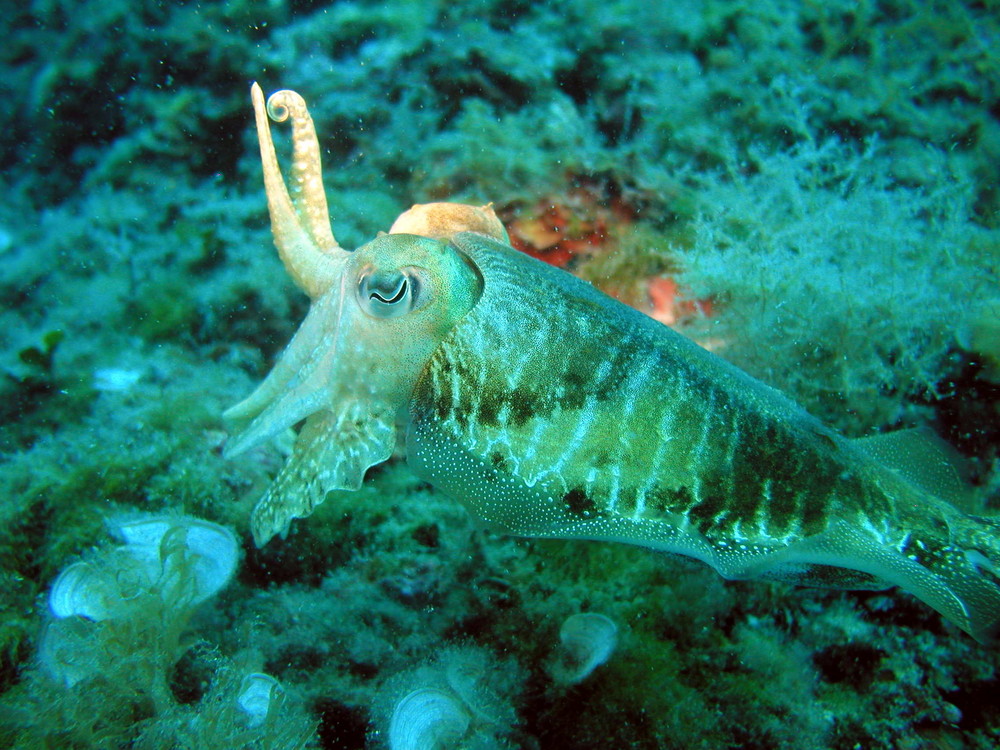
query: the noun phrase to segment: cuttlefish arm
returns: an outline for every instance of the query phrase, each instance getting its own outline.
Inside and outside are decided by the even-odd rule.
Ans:
[[[301,96],[287,89],[274,93],[265,104],[261,88],[255,83],[251,90],[263,168],[264,181],[274,241],[287,272],[312,301],[307,318],[264,382],[244,401],[228,410],[223,417],[234,433],[225,450],[228,456],[238,455],[304,420],[305,425],[298,435],[292,456],[254,512],[254,533],[259,542],[286,529],[291,518],[307,515],[330,489],[359,487],[366,469],[391,455],[395,440],[393,414],[368,384],[351,377],[341,366],[366,338],[353,330],[366,321],[342,318],[344,295],[344,271],[352,255],[337,244],[329,221],[327,203],[322,184],[320,151],[313,121]],[[288,185],[281,174],[268,121],[291,120],[293,149]],[[342,347],[345,337],[354,342]]]
[[[290,90],[277,91],[265,104],[261,87],[254,82],[251,91],[263,169],[264,181],[274,241],[284,266],[297,285],[314,301],[319,300],[339,279],[348,255],[335,241],[327,214],[327,203],[321,180],[321,159],[314,124],[300,95]],[[269,375],[252,395],[226,412],[223,417],[232,427],[245,427],[260,415],[282,392],[287,390],[320,344],[322,320],[314,314],[300,330],[292,343],[285,351]],[[291,118],[293,130],[293,158],[290,175],[291,191],[287,188],[279,167],[268,120],[269,116],[279,123]],[[262,436],[258,439],[246,438],[229,442],[228,452],[233,455],[253,446],[281,429],[265,430],[259,424],[253,432]]]
[[[269,97],[265,106],[261,87],[254,82],[251,90],[261,154],[265,187],[275,243],[283,263],[297,285],[313,299],[322,296],[340,275],[347,256],[334,237],[330,223],[327,202],[322,182],[321,156],[314,124],[302,97],[292,90],[280,90]],[[293,158],[290,169],[290,189],[286,185],[279,168],[269,125],[269,118],[279,123],[292,119]]]

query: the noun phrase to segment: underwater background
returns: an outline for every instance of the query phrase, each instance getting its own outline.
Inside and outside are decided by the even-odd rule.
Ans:
[[[221,413],[251,393],[302,320],[308,303],[286,275],[272,246],[249,96],[250,82],[303,94],[318,127],[334,233],[347,249],[364,243],[415,201],[493,202],[516,247],[573,273],[674,327],[768,383],[849,436],[930,426],[967,458],[975,512],[1000,514],[1000,3],[907,0],[876,2],[566,0],[562,2],[129,2],[38,0],[5,9],[0,49],[0,185],[0,748],[362,748],[395,747],[546,748],[994,748],[1000,745],[1000,648],[977,643],[907,593],[820,590],[722,579],[707,567],[624,545],[505,538],[477,529],[459,505],[413,477],[399,458],[371,470],[362,491],[331,494],[312,516],[258,550],[249,536],[249,512],[288,454],[287,440],[226,461]],[[209,560],[176,541],[177,529],[195,529],[229,557]],[[592,668],[573,663],[572,639],[602,636]],[[73,594],[50,604],[49,590],[61,571]],[[83,583],[100,594],[81,617]],[[134,552],[152,538],[156,552]]]

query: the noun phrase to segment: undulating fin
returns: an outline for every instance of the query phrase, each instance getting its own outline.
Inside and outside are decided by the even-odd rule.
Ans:
[[[869,575],[870,581],[830,578],[833,587],[881,589],[891,585],[898,586],[920,599],[981,642],[985,642],[995,636],[1000,620],[1000,579],[974,564],[974,559],[987,559],[985,553],[964,545],[949,543],[947,539],[936,539],[926,533],[915,535],[899,550],[881,544],[870,535],[846,521],[841,521],[819,535],[794,542],[756,570],[746,571],[753,577],[783,580],[808,585],[825,585],[823,578],[831,573],[827,570],[813,570],[814,566],[829,566],[849,572],[861,572]],[[996,536],[989,543],[993,548],[989,554],[996,560]],[[960,522],[976,525],[978,520],[967,517]],[[786,574],[797,569],[803,572],[799,578]],[[988,534],[997,534],[999,530],[982,527]]]
[[[939,555],[941,561],[925,559],[925,563],[940,574],[963,602],[968,626],[961,626],[982,642],[994,640],[1000,635],[1000,518],[971,515],[960,515],[950,527],[950,543],[944,547],[945,554]]]
[[[918,563],[916,572],[911,570],[900,578],[888,578],[895,584],[913,593],[981,641],[993,639],[1000,628],[1000,520],[971,514],[975,507],[973,490],[967,482],[968,468],[963,457],[928,427],[920,427],[851,440],[850,444],[874,459],[916,491],[908,493],[897,489],[899,496],[909,496],[905,515],[912,519],[908,525],[912,530],[900,551],[906,559]]]
[[[337,416],[328,411],[317,412],[308,418],[297,439],[291,456],[252,513],[251,528],[257,547],[263,546],[274,534],[285,534],[293,518],[307,517],[330,491],[338,489],[355,490],[361,486],[365,471],[371,466],[386,460],[392,455],[395,443],[394,411],[386,406],[369,402],[338,405],[342,408]]]
[[[962,456],[930,429],[921,427],[853,439],[852,444],[898,474],[908,482],[937,497],[944,499],[966,512],[972,510],[972,491],[967,483],[968,469]]]

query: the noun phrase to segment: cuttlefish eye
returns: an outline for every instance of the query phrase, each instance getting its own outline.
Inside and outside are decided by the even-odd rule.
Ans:
[[[413,311],[423,303],[423,287],[418,271],[412,267],[386,270],[367,269],[359,277],[357,291],[359,303],[364,311],[373,317],[384,318],[397,317]]]

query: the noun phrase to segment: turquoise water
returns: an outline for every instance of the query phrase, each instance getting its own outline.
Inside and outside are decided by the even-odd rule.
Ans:
[[[4,14],[1,202],[0,409],[0,747],[403,747],[402,725],[444,733],[453,747],[874,748],[991,748],[1000,744],[996,645],[980,645],[907,593],[829,590],[724,580],[703,565],[613,543],[514,539],[479,528],[457,503],[412,476],[400,454],[370,471],[359,492],[333,492],[311,515],[259,550],[250,537],[250,511],[287,458],[290,434],[228,459],[222,412],[250,394],[293,335],[309,308],[273,249],[249,90],[292,88],[306,99],[319,133],[332,229],[342,247],[361,246],[416,201],[492,202],[515,246],[583,278],[682,332],[780,390],[849,437],[919,426],[937,431],[968,463],[965,508],[985,516],[999,512],[1000,378],[1000,62],[1000,14],[993,3],[776,3],[599,3],[40,3]],[[589,672],[559,636],[583,612],[601,614],[615,626],[614,648]],[[287,164],[287,128],[274,125],[280,157]]]

